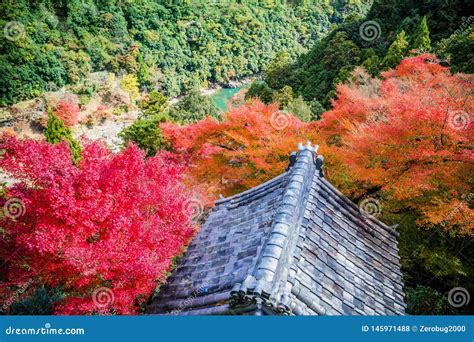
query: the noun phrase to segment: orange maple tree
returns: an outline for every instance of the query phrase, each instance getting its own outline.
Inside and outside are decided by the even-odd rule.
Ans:
[[[266,105],[258,100],[254,100],[237,108],[231,108],[225,115],[221,123],[209,117],[194,124],[184,126],[168,123],[161,124],[162,133],[171,143],[174,150],[189,165],[189,176],[191,182],[204,185],[207,193],[214,197],[220,194],[227,196],[237,193],[260,184],[283,172],[288,164],[289,153],[296,149],[298,143],[310,138],[313,133],[306,124],[289,113],[280,111],[277,104]]]
[[[313,124],[324,146],[323,151],[330,156],[331,164],[330,174],[333,181],[354,196],[360,196],[367,188],[377,189],[383,193],[388,202],[402,203],[402,207],[421,213],[419,222],[427,226],[438,225],[461,234],[472,234],[473,211],[470,207],[472,203],[473,165],[473,126],[470,119],[474,104],[472,96],[473,87],[472,76],[450,73],[449,69],[440,65],[434,56],[426,54],[406,59],[394,69],[382,74],[383,80],[373,79],[359,69],[354,74],[351,83],[337,86],[338,97],[331,110],[324,114],[322,121]]]
[[[186,161],[189,168],[188,182],[204,185],[208,194],[215,196],[221,193],[226,196],[234,194],[255,186],[281,173],[287,165],[289,152],[295,149],[298,142],[308,140],[321,145],[320,153],[325,156],[327,177],[347,195],[356,200],[373,192],[380,196],[385,212],[407,210],[418,213],[419,223],[427,227],[437,225],[459,234],[472,234],[473,211],[470,207],[472,200],[473,166],[471,114],[473,110],[472,90],[472,76],[458,74],[452,75],[449,69],[440,65],[434,56],[425,54],[403,60],[398,67],[382,74],[382,79],[373,78],[361,69],[356,69],[350,82],[338,86],[333,108],[324,114],[322,120],[308,124],[300,121],[291,114],[279,111],[277,104],[265,105],[256,100],[237,108],[231,108],[220,123],[210,118],[191,125],[183,126],[167,123],[161,125],[162,131],[179,157]]]

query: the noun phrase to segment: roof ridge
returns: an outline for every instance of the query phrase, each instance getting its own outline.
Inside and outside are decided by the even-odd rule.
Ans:
[[[404,313],[405,308],[398,253],[396,232],[382,222],[366,215],[325,178],[323,172],[323,157],[317,154],[318,146],[313,146],[309,143],[298,145],[298,153],[292,151],[287,171],[251,189],[235,195],[217,200],[215,207],[174,272],[173,277],[150,307],[151,312],[163,312],[185,314],[284,314],[389,314]]]
[[[300,229],[304,214],[307,199],[316,170],[321,168],[316,168],[316,153],[318,145],[312,146],[309,140],[306,145],[298,144],[298,151],[296,163],[288,170],[289,178],[279,207],[273,220],[271,229],[266,240],[254,269],[241,284],[236,284],[233,289],[232,294],[234,301],[238,302],[248,293],[252,294],[258,305],[263,306],[257,300],[263,301],[265,306],[281,313],[289,313],[290,311],[284,291],[284,286],[280,291],[280,281],[287,276],[288,270],[286,260],[296,247]]]

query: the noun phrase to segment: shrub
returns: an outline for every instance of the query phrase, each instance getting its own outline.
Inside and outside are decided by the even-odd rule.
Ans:
[[[132,74],[126,74],[122,79],[120,83],[122,88],[129,94],[131,99],[134,100],[139,97],[139,84],[136,76]]]
[[[47,126],[44,132],[45,137],[47,142],[53,144],[57,144],[64,141],[69,145],[73,163],[77,163],[81,156],[81,149],[80,145],[72,136],[70,129],[66,127],[60,118],[51,112],[49,112]]]
[[[31,295],[27,295],[23,298],[12,304],[8,313],[12,315],[52,315],[54,312],[54,305],[62,299],[64,295],[59,288],[49,289],[42,284],[35,289]]]
[[[147,156],[154,156],[160,149],[168,147],[167,141],[163,136],[159,124],[166,121],[167,116],[161,115],[155,115],[150,118],[140,118],[134,122],[131,126],[124,128],[119,135],[123,140],[126,146],[131,141],[136,143],[141,149],[145,151]]]
[[[273,90],[268,86],[266,82],[262,81],[257,81],[253,83],[252,83],[247,92],[245,96],[246,99],[251,99],[257,97],[266,104],[268,104],[272,102],[273,98]]]
[[[185,97],[174,106],[170,108],[169,114],[171,118],[180,123],[193,123],[198,121],[208,116],[210,116],[216,119],[220,119],[219,111],[213,101],[209,96],[205,96],[200,94],[199,90],[194,89],[189,92]]]
[[[85,121],[86,125],[91,126],[100,122],[103,122],[108,119],[111,119],[113,115],[113,111],[106,106],[102,105],[99,105],[96,110],[88,115]],[[120,107],[116,108],[119,109]]]
[[[79,106],[73,103],[66,102],[62,100],[60,101],[59,101],[55,109],[55,113],[63,122],[65,126],[70,127],[71,127],[77,124],[78,117],[79,111]]]
[[[318,118],[313,116],[312,108],[307,104],[301,96],[295,98],[287,105],[285,109],[294,115],[301,120],[307,122],[311,121],[311,119],[316,119]]]
[[[413,315],[443,315],[452,314],[453,312],[452,308],[450,308],[449,304],[445,296],[434,289],[426,286],[419,285],[415,288],[407,288],[407,301],[408,305],[406,310],[408,314]]]
[[[82,83],[70,87],[71,91],[72,91],[79,96],[79,98],[80,106],[84,106],[88,104],[92,98],[97,93],[98,87],[98,83],[85,80],[87,81],[80,82]]]
[[[143,110],[143,115],[148,117],[163,113],[168,107],[168,100],[166,96],[159,92],[153,89],[147,96],[138,106]]]
[[[0,224],[5,230],[0,243],[0,259],[7,260],[3,266],[6,280],[2,287],[4,291],[29,281],[38,286],[43,285],[49,288],[61,288],[64,298],[53,307],[56,314],[134,314],[153,292],[159,281],[163,281],[170,266],[172,257],[180,253],[193,234],[193,229],[187,208],[188,196],[181,183],[182,166],[170,161],[168,153],[162,153],[152,158],[144,159],[144,154],[135,145],[130,145],[123,151],[113,155],[104,145],[97,142],[89,142],[84,145],[83,156],[77,167],[72,164],[66,143],[54,145],[39,141],[8,138],[1,143],[0,148],[5,150],[0,167],[21,181],[7,190],[7,198],[13,198],[23,205],[21,215],[1,217]]]
[[[289,86],[284,86],[283,88],[273,93],[273,102],[277,102],[280,106],[281,109],[286,107],[293,101],[294,95],[292,88]]]

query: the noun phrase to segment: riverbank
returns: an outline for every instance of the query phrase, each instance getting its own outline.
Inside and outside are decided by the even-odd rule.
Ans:
[[[200,89],[201,94],[205,96],[214,96],[223,89],[240,89],[244,88],[249,85],[256,80],[260,79],[262,77],[261,74],[255,74],[255,75],[243,77],[238,79],[231,80],[227,83],[219,83],[213,84],[209,87]],[[180,96],[169,99],[169,104],[170,106],[174,105],[180,101],[184,95],[180,95]]]
[[[140,101],[140,97],[133,100],[130,95],[122,88],[121,80],[106,72],[97,72],[90,75],[90,81],[97,83],[97,92],[86,104],[82,105],[78,117],[78,122],[72,129],[72,133],[75,138],[79,139],[83,136],[89,139],[103,139],[112,151],[118,150],[123,142],[117,135],[121,130],[131,125],[140,116],[140,111],[137,107],[137,101]],[[79,96],[66,87],[58,91],[46,93],[34,99],[21,102],[11,106],[0,109],[0,134],[5,131],[15,135],[20,138],[42,139],[43,135],[43,129],[47,119],[47,108],[56,106],[59,101],[64,101],[79,104],[80,100]],[[215,84],[207,88],[200,89],[203,96],[210,96],[221,112],[226,112],[228,101],[241,90],[260,77],[259,74],[230,81],[225,84]],[[183,96],[169,99],[169,105],[173,106],[181,100]],[[120,108],[125,108],[124,112],[116,112]]]

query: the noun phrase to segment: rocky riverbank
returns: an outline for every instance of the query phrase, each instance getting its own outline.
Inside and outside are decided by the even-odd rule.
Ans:
[[[78,139],[83,136],[89,139],[101,139],[105,141],[112,151],[117,151],[121,146],[122,142],[118,135],[121,130],[130,125],[139,117],[140,111],[136,104],[141,98],[133,99],[129,93],[122,88],[121,81],[112,74],[107,72],[98,72],[90,75],[87,81],[98,90],[86,103],[81,103],[81,98],[68,87],[54,92],[48,92],[34,99],[20,102],[11,106],[0,109],[0,134],[7,131],[21,138],[31,138],[38,139],[43,136],[43,130],[47,120],[47,108],[56,106],[59,101],[64,101],[81,105],[77,124],[72,129],[73,136]],[[225,84],[215,84],[208,88],[202,88],[201,93],[206,96],[212,96],[222,89],[231,88],[239,88],[248,84],[261,77],[260,74],[233,80]],[[183,97],[177,97],[169,100],[170,105],[176,104]]]

